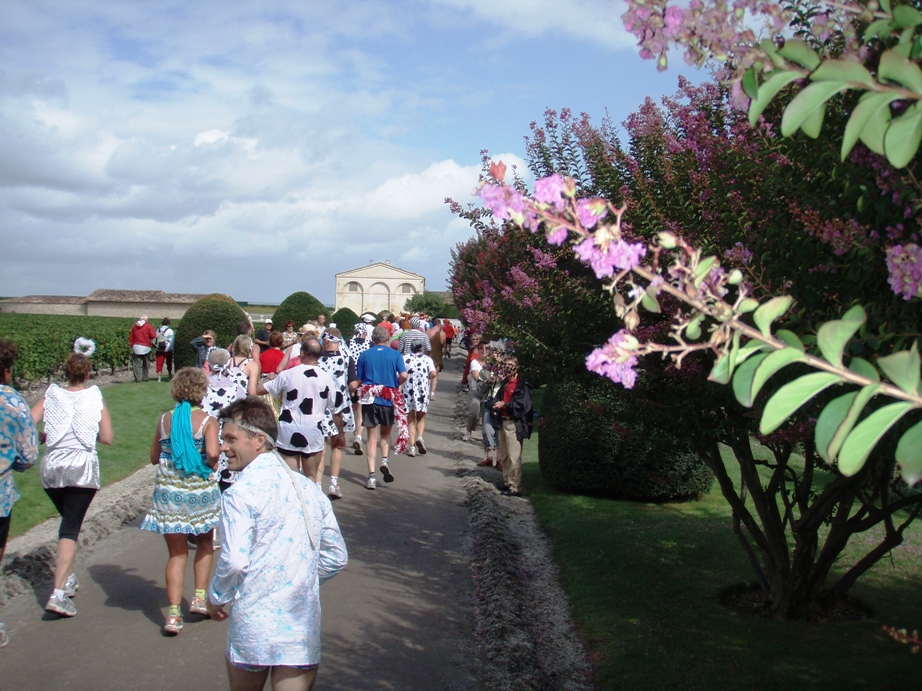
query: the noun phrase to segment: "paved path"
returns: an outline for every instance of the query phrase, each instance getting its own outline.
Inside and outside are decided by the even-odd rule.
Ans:
[[[345,497],[333,504],[350,552],[348,568],[321,588],[323,612],[323,661],[315,690],[408,689],[432,690],[476,688],[472,663],[475,658],[473,597],[468,554],[469,524],[464,492],[457,477],[453,419],[460,366],[457,360],[449,360],[431,408],[425,436],[429,452],[426,456],[390,458],[396,481],[373,491],[364,490],[365,458],[347,454],[341,480]],[[77,557],[81,589],[75,600],[79,616],[63,620],[42,611],[51,583],[14,599],[0,614],[11,635],[11,644],[0,652],[0,690],[42,689],[75,691],[112,689],[208,691],[227,688],[224,660],[226,625],[189,615],[181,635],[171,639],[160,635],[166,601],[163,572],[167,555],[162,537],[138,530],[136,520]],[[186,607],[192,593],[191,558],[185,587]]]

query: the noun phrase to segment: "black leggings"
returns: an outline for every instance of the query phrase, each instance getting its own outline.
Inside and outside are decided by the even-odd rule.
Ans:
[[[65,488],[46,488],[45,491],[54,504],[62,519],[59,531],[59,539],[69,539],[77,541],[82,524],[89,507],[97,491],[93,488],[63,487]]]
[[[0,553],[5,549],[8,538],[11,520],[11,515],[4,517],[0,517]]]

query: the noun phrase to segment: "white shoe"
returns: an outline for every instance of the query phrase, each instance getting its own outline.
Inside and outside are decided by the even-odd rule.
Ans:
[[[331,499],[337,499],[342,498],[343,494],[338,484],[331,484],[327,493],[328,497]]]
[[[462,435],[461,439],[465,442],[469,442],[471,438],[470,432],[465,431]]]
[[[366,480],[365,487],[367,489],[372,490],[376,489],[376,481],[375,477],[370,477]]]
[[[417,454],[415,446],[409,446],[406,452],[407,455],[411,457],[415,457]]]

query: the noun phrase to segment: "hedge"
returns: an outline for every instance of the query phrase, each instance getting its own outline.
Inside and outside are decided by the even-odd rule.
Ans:
[[[217,334],[216,346],[227,348],[237,336],[237,327],[243,322],[249,321],[247,315],[233,299],[223,294],[210,294],[201,298],[190,306],[175,332],[174,359],[176,368],[194,366],[197,352],[188,344],[196,337],[202,335],[205,330],[212,330]]]
[[[94,370],[108,369],[113,373],[116,368],[130,365],[129,333],[135,318],[99,317],[0,313],[0,338],[16,342],[20,351],[14,366],[14,377],[18,380],[33,381],[54,376],[62,372],[64,363],[73,350],[74,341],[79,337],[91,338],[97,344],[92,360]]]
[[[283,330],[287,321],[292,319],[296,329],[309,321],[316,320],[319,314],[324,314],[328,324],[332,321],[330,312],[322,303],[309,293],[302,291],[290,294],[279,306],[273,316],[273,325],[275,329]]]
[[[360,316],[348,307],[344,307],[334,312],[331,318],[331,323],[335,323],[337,327],[345,338],[348,339],[352,337],[355,324],[360,321]]]
[[[641,500],[673,500],[695,497],[708,491],[712,481],[711,472],[688,444],[670,430],[654,425],[623,388],[599,377],[590,380],[576,379],[553,382],[548,385],[542,407],[543,419],[539,442],[539,461],[542,474],[550,483],[561,489],[590,494],[601,494],[617,498]]]

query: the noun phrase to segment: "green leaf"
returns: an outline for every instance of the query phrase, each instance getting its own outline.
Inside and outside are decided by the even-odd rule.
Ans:
[[[787,106],[782,117],[782,136],[792,136],[806,122],[809,127],[815,125],[816,113],[823,110],[825,102],[836,94],[849,88],[848,83],[838,82],[813,82],[797,94]]]
[[[738,366],[747,360],[750,356],[754,354],[770,348],[771,347],[757,340],[750,340],[738,350],[738,352],[736,356],[735,365]]]
[[[719,261],[716,256],[709,256],[700,261],[695,273],[695,284],[696,288],[700,286],[707,277],[713,267],[717,265]]]
[[[810,70],[814,70],[820,65],[820,59],[816,52],[803,41],[798,39],[786,40],[784,46],[779,49],[778,53],[788,60]]]
[[[742,86],[745,93],[752,99],[758,98],[758,81],[755,69],[751,68],[744,73],[742,81]]]
[[[842,366],[842,355],[846,344],[866,320],[866,314],[863,308],[859,305],[849,310],[842,319],[828,322],[821,325],[817,333],[819,348],[824,358],[832,364],[838,366]]]
[[[856,393],[856,397],[850,406],[846,416],[835,431],[827,449],[828,458],[831,463],[836,458],[862,411],[870,399],[880,391],[880,385],[874,384],[862,388]]]
[[[907,5],[899,5],[893,9],[892,15],[893,19],[892,26],[893,29],[900,29],[917,26],[922,24],[922,14],[917,10]]]
[[[791,306],[794,299],[790,296],[777,296],[760,306],[755,312],[753,316],[756,325],[765,337],[771,337],[771,324],[785,313]]]
[[[862,96],[852,113],[845,128],[841,151],[841,160],[845,160],[847,156],[865,129],[871,122],[868,136],[878,138],[881,143],[881,150],[883,145],[883,136],[890,122],[891,116],[889,105],[900,97],[892,93],[879,93],[869,92]]]
[[[738,310],[739,314],[743,314],[754,311],[759,305],[758,301],[752,298],[744,298],[740,303]]]
[[[889,49],[881,55],[878,68],[878,79],[897,83],[917,93],[922,95],[922,71],[917,64]]]
[[[878,110],[871,115],[860,133],[859,138],[870,150],[881,155],[885,155],[884,138],[891,122],[891,113],[889,108]]]
[[[804,121],[801,125],[801,130],[808,136],[814,139],[818,138],[821,132],[825,114],[825,104],[823,104],[811,113]]]
[[[685,337],[690,340],[695,341],[701,336],[701,323],[704,318],[704,314],[700,314],[693,318],[685,330]]]
[[[757,98],[753,98],[750,104],[749,113],[749,122],[754,125],[767,106],[780,90],[792,82],[803,77],[800,73],[788,70],[774,70],[769,76],[759,87]]]
[[[832,385],[840,382],[839,376],[824,372],[815,372],[801,377],[786,384],[773,395],[766,404],[760,423],[760,433],[764,435],[772,433],[795,412],[806,403],[825,389]]]
[[[917,483],[922,477],[922,421],[911,427],[901,438],[897,446],[895,457],[901,468],[901,472],[904,480],[911,485]]]
[[[783,329],[779,329],[775,334],[776,338],[784,342],[789,346],[804,352],[805,348],[801,340],[796,334],[789,330]]]
[[[730,363],[730,354],[725,354],[716,361],[708,377],[708,380],[720,384],[726,384],[730,382],[731,373],[729,365]]]
[[[908,412],[914,408],[914,404],[906,402],[896,402],[888,405],[875,411],[854,428],[846,440],[838,457],[838,468],[845,476],[852,476],[861,469],[871,452],[878,442],[894,424]]]
[[[774,41],[768,39],[764,39],[760,41],[759,47],[769,58],[776,67],[782,68],[785,66],[785,62],[778,52],[778,48]]]
[[[832,463],[828,449],[834,435],[847,415],[852,403],[857,395],[857,390],[836,398],[828,404],[825,407],[818,417],[815,428],[814,437],[817,452],[826,463]]]
[[[908,393],[919,394],[920,388],[920,368],[922,364],[915,341],[910,350],[897,352],[889,356],[879,358],[877,362],[884,375],[897,386]]]
[[[885,14],[892,14],[891,9],[891,0],[879,0],[879,6]],[[883,20],[886,21],[888,20]]]
[[[738,366],[733,376],[733,388],[734,394],[740,404],[747,408],[752,406],[752,397],[751,392],[754,374],[759,366],[768,356],[768,354],[759,354]]]
[[[880,382],[880,378],[876,368],[869,362],[863,358],[853,357],[849,365],[849,369],[857,374],[864,376],[876,382]]]
[[[915,156],[922,141],[922,110],[917,102],[912,105],[898,117],[893,119],[884,136],[884,148],[888,161],[897,168],[905,167]]]
[[[794,348],[786,348],[769,354],[759,366],[752,381],[750,398],[753,402],[769,378],[780,370],[789,365],[796,362],[805,362],[806,358],[802,350]]]
[[[641,305],[648,311],[654,313],[660,313],[661,309],[657,299],[653,297],[647,292],[645,292],[641,299]]]
[[[868,42],[873,38],[880,35],[883,32],[885,36],[890,34],[890,19],[879,19],[869,24],[863,35],[864,41]]]
[[[860,63],[842,60],[831,59],[824,61],[810,76],[811,81],[826,81],[859,83],[872,89],[876,84],[870,72]]]

